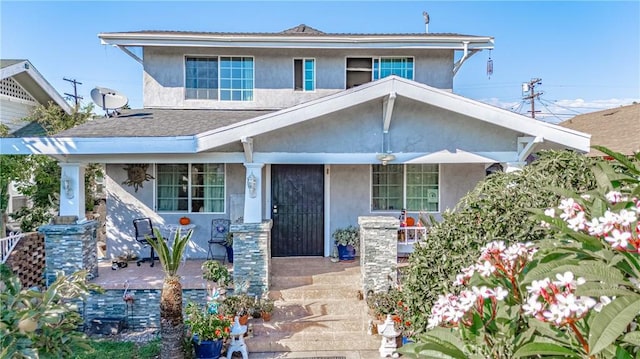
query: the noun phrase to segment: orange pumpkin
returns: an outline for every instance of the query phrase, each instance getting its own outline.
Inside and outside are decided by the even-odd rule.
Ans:
[[[190,219],[187,217],[182,217],[179,219],[179,223],[182,225],[186,225],[190,224]]]

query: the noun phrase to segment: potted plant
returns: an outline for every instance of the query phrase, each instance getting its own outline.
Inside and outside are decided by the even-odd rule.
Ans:
[[[194,346],[196,358],[219,358],[223,347],[224,339],[229,337],[232,323],[232,318],[221,314],[217,314],[210,311],[206,307],[201,307],[190,301],[185,308],[186,317],[184,322],[188,327]]]
[[[233,317],[237,315],[239,317],[239,321],[241,325],[246,325],[248,320],[251,309],[255,307],[255,299],[247,294],[238,294],[229,296],[223,301],[220,307],[220,312],[228,316],[232,316]]]
[[[225,245],[227,255],[227,259],[229,263],[233,263],[233,240],[234,240],[232,232],[228,232],[226,235],[225,240],[224,247]]]
[[[336,229],[333,233],[332,236],[334,239],[338,248],[339,258],[341,260],[353,260],[355,257],[356,249],[359,245],[359,228],[349,225],[348,227]]]
[[[260,306],[262,314],[262,317],[264,321],[270,321],[274,307],[274,303],[273,299],[265,298],[260,301]]]
[[[224,288],[231,283],[231,277],[229,271],[226,266],[218,261],[212,260],[206,260],[201,266],[203,278],[207,280],[215,283],[219,288]]]

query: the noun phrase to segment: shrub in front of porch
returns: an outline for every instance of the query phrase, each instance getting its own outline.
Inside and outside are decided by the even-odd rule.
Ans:
[[[595,160],[570,151],[541,151],[537,160],[517,172],[492,174],[479,184],[458,203],[454,211],[444,213],[442,221],[431,225],[428,240],[416,244],[414,253],[410,256],[409,265],[403,285],[404,300],[409,307],[411,313],[417,313],[412,318],[414,332],[423,332],[427,326],[427,318],[420,313],[429,313],[438,295],[452,290],[451,284],[455,279],[455,275],[469,264],[469,258],[477,258],[482,247],[494,240],[503,240],[507,243],[536,241],[544,237],[545,233],[539,226],[539,222],[531,216],[531,209],[543,209],[559,204],[560,196],[552,191],[552,186],[581,193],[595,188],[596,180],[592,170]]]
[[[54,282],[45,290],[23,288],[18,278],[4,265],[0,265],[0,272],[0,335],[0,358],[72,357],[73,353],[91,351],[87,336],[77,329],[82,325],[82,319],[79,313],[78,304],[91,290],[102,291],[98,286],[87,284],[87,271],[81,271],[68,275],[59,274]]]

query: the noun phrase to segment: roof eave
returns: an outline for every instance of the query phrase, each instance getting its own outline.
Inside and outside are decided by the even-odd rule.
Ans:
[[[435,36],[431,37],[407,35],[393,36],[351,36],[347,35],[339,36],[277,36],[255,35],[175,34],[114,33],[101,33],[97,35],[103,44],[107,45],[131,47],[157,46],[182,47],[281,47],[288,48],[292,47],[299,48],[305,47],[332,48],[366,48],[403,47],[459,50],[464,49],[464,43],[468,44],[468,49],[494,49],[494,37],[472,36]]]
[[[15,138],[3,138],[0,142],[0,154],[27,155],[33,154],[52,155],[91,155],[114,154],[158,154],[162,153],[185,154],[195,153],[195,141],[194,136],[172,136],[170,137],[136,137],[133,142],[131,137],[37,137]],[[119,146],[112,146],[115,142]]]

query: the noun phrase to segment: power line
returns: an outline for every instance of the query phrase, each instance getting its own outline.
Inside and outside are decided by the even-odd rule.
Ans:
[[[77,91],[77,85],[82,85],[82,83],[75,80],[76,79],[70,80],[72,79],[63,78],[63,80],[70,82],[73,84],[74,92],[74,94],[72,95],[68,93],[63,93],[66,95],[70,97],[74,98],[75,102],[75,107],[77,108],[79,104],[79,100],[83,99],[83,97],[82,96],[78,96]]]

